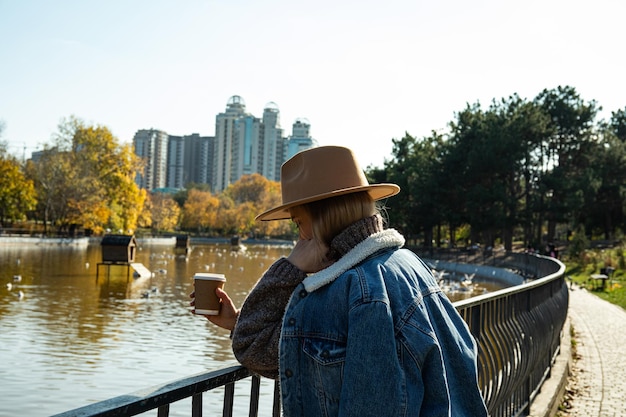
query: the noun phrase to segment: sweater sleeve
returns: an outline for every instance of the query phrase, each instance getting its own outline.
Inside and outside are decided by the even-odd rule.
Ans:
[[[274,379],[278,379],[278,349],[283,317],[287,304],[294,289],[307,276],[284,257],[278,260],[267,270],[248,295],[241,308],[239,316],[232,335],[232,345],[234,355],[241,364],[256,373]]]

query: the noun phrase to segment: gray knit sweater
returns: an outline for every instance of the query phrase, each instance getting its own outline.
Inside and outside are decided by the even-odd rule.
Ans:
[[[247,297],[241,309],[240,314],[232,335],[232,345],[235,356],[240,363],[256,373],[274,379],[278,379],[278,353],[283,315],[292,293],[296,286],[306,278],[307,274],[300,270],[284,257],[273,263],[256,284]],[[336,261],[369,236],[383,230],[383,223],[380,214],[363,219],[351,225],[334,238],[329,249],[328,258]]]

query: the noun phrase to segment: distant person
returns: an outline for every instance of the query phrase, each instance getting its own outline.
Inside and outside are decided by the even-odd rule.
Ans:
[[[413,252],[402,248],[405,240],[397,231],[385,228],[375,201],[398,194],[400,188],[394,184],[370,185],[351,151],[344,147],[326,146],[303,151],[283,164],[281,173],[282,205],[260,214],[256,219],[264,221],[290,219],[299,227],[299,239],[290,254],[275,261],[255,285],[239,310],[225,291],[215,290],[222,302],[220,315],[206,317],[218,326],[232,330],[232,346],[236,358],[253,372],[279,380],[284,416],[465,416],[478,417],[488,415],[477,382],[477,348],[467,326],[436,282],[429,269]]]
[[[555,245],[551,243],[549,243],[546,247],[546,254],[551,257],[554,258],[558,258],[558,252]]]

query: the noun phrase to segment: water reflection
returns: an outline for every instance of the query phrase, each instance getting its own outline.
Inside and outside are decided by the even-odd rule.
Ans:
[[[250,247],[246,253],[231,252],[229,246],[213,245],[198,246],[186,257],[177,253],[173,247],[155,246],[140,246],[135,258],[155,274],[150,277],[137,279],[125,266],[97,267],[102,258],[99,245],[85,248],[26,246],[0,246],[0,398],[0,415],[49,415],[93,402],[211,369],[217,369],[234,363],[227,332],[190,313],[188,296],[193,286],[192,277],[195,272],[212,270],[226,273],[228,279],[227,288],[237,304],[242,302],[248,290],[272,260],[288,252],[290,247]],[[22,282],[13,282],[13,275],[22,275]],[[18,290],[24,293],[22,300],[17,297]]]
[[[98,245],[86,247],[0,246],[0,399],[0,415],[46,416],[190,375],[235,364],[227,332],[190,313],[189,296],[193,286],[192,276],[197,272],[221,272],[227,276],[226,288],[237,305],[241,304],[250,288],[275,259],[288,253],[292,246],[249,245],[245,251],[232,251],[229,245],[208,244],[195,246],[188,256],[181,255],[173,246],[145,245],[140,242],[135,259],[154,273],[151,277],[137,278],[126,266],[100,267],[101,249]],[[222,397],[216,393],[204,400],[207,412],[221,410]],[[190,406],[183,404],[172,407],[171,416],[188,415]],[[272,409],[268,386],[268,402],[262,407]],[[247,391],[237,389],[237,395],[247,396]],[[17,274],[23,277],[19,283],[12,280]],[[18,298],[19,290],[25,295]]]

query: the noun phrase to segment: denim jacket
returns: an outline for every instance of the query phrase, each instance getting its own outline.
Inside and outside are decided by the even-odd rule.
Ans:
[[[409,250],[401,249],[405,239],[391,228],[370,236],[333,265],[304,279],[293,292],[283,317],[279,349],[279,371],[282,400],[285,416],[377,416],[465,416],[478,417],[488,415],[477,384],[476,345],[466,325],[421,260]]]

